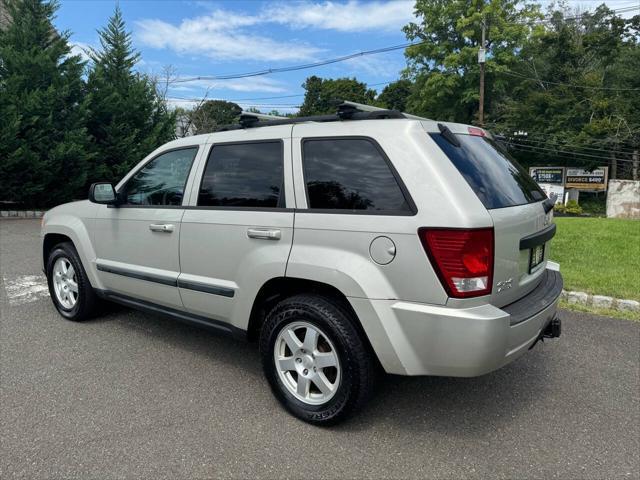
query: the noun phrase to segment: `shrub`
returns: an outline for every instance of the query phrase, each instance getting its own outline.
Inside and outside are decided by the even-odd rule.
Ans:
[[[565,208],[565,212],[569,214],[580,215],[583,213],[583,210],[577,202],[577,201],[573,200],[569,200],[566,205]]]

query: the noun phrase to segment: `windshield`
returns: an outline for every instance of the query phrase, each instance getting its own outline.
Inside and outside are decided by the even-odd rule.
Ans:
[[[456,134],[461,146],[455,146],[439,133],[431,133],[431,137],[445,153],[465,179],[487,209],[492,209],[508,207],[526,204],[544,200],[546,196],[539,186],[519,164],[501,147],[494,141],[486,137],[462,134]]]

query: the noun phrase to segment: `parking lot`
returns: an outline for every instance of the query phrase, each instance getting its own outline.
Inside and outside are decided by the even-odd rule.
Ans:
[[[281,477],[400,478],[432,477],[559,478],[638,478],[640,474],[640,323],[562,311],[563,337],[539,345],[519,361],[491,374],[474,379],[382,377],[375,399],[351,421],[333,428],[315,428],[288,416],[275,401],[262,374],[256,347],[161,318],[115,307],[99,318],[79,325],[62,319],[51,305],[39,267],[39,220],[1,220],[0,225],[0,381],[0,477],[53,478],[72,476],[82,478],[274,478]]]

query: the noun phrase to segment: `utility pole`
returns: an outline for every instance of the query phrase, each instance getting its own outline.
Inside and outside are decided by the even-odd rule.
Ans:
[[[479,124],[482,128],[484,125],[484,85],[486,52],[485,48],[486,42],[486,23],[484,15],[482,21],[482,25],[481,44],[478,53],[478,61],[480,68],[480,75],[479,98],[479,109],[478,114]]]

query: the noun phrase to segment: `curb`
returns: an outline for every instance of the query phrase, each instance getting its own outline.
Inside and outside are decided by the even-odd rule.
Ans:
[[[562,290],[561,298],[570,304],[574,304],[621,311],[636,312],[640,312],[640,302],[628,299],[617,299],[612,297],[600,295],[592,295],[584,292]]]
[[[0,218],[12,218],[10,219],[19,218],[40,218],[44,215],[45,211],[35,210],[0,210]]]

